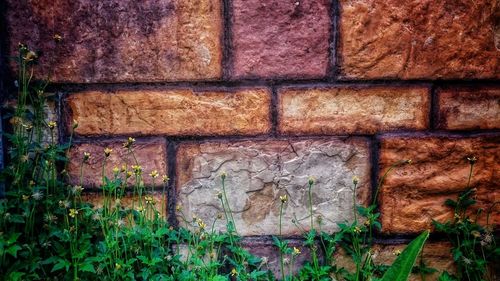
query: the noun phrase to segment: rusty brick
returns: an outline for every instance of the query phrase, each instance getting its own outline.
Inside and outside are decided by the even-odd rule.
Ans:
[[[399,87],[375,86],[373,87],[344,87],[322,88],[284,88],[279,90],[279,97],[278,118],[279,122],[278,129],[281,133],[292,134],[371,134],[379,132],[400,129],[422,130],[428,128],[429,102],[428,87]]]
[[[234,50],[234,71],[233,76],[239,78],[250,78],[261,77],[272,78],[279,77],[283,78],[288,77],[303,78],[324,77],[327,73],[329,57],[329,39],[331,27],[330,12],[331,0],[271,1],[247,0],[236,0],[232,2],[233,10],[232,22],[233,26],[232,35]]]
[[[289,200],[284,209],[283,226],[283,234],[288,235],[297,234],[301,231],[291,221],[295,218],[305,229],[309,229],[307,188],[309,175],[315,178],[315,183],[312,189],[313,213],[315,221],[319,215],[325,218],[322,230],[331,232],[339,229],[335,222],[353,219],[352,209],[353,201],[352,176],[357,175],[361,180],[357,193],[359,202],[366,202],[369,191],[370,165],[368,143],[364,138],[343,139],[339,138],[327,139],[220,142],[186,143],[179,147],[177,158],[177,201],[184,209],[176,215],[189,217],[195,214],[211,225],[218,213],[224,212],[216,193],[221,192],[221,182],[220,173],[227,171],[226,187],[228,199],[233,212],[236,226],[240,236],[278,234],[278,224],[281,195],[288,194]],[[219,219],[215,224],[215,229],[225,229],[225,221]]]
[[[473,209],[481,208],[487,211],[500,197],[500,186],[499,167],[500,159],[499,138],[486,136],[465,138],[441,137],[435,136],[411,137],[397,136],[384,136],[381,141],[380,166],[380,177],[393,163],[410,158],[413,164],[398,166],[388,175],[380,192],[380,207],[383,232],[388,233],[415,233],[430,228],[432,219],[442,222],[452,218],[453,210],[443,204],[447,198],[456,200],[459,193],[467,189],[470,166],[466,158],[475,156],[478,160],[474,167],[470,186],[478,189],[475,197],[477,202]],[[500,221],[500,212],[497,207],[490,215],[490,223],[497,225]],[[484,214],[479,222],[485,223]]]
[[[488,88],[482,87],[477,89],[467,88],[455,88],[441,89],[438,95],[439,115],[437,127],[441,129],[456,130],[485,129],[500,129],[500,88]]]
[[[52,70],[51,80],[58,82],[119,82],[195,80],[217,79],[221,77],[221,37],[222,21],[221,2],[217,0],[187,1],[163,1],[159,0],[147,1],[115,0],[96,3],[91,0],[78,0],[74,1],[60,0],[25,1],[9,0],[7,16],[10,48],[14,56],[18,42],[24,42],[36,50],[42,50],[40,74],[46,75]],[[52,38],[54,34],[60,34],[64,39],[57,45]]]
[[[387,1],[367,0],[341,0],[340,37],[340,52],[341,76],[348,79],[374,79],[381,78],[398,79],[449,79],[472,78],[500,78],[500,61],[499,50],[495,46],[495,27],[498,23],[495,14],[495,1],[486,0],[470,1],[457,1],[435,0],[413,1],[391,0]]]
[[[139,140],[133,146],[133,152],[129,153],[127,149],[122,147],[122,142],[114,141],[97,141],[82,143],[76,143],[71,149],[68,156],[70,160],[67,168],[69,175],[71,184],[76,185],[81,184],[80,177],[80,172],[84,173],[82,181],[84,187],[97,188],[102,184],[102,170],[104,162],[105,164],[105,174],[108,178],[113,179],[113,168],[117,167],[121,169],[122,165],[127,165],[127,169],[131,171],[131,165],[136,165],[136,161],[143,169],[142,180],[146,186],[153,186],[153,182],[153,180],[149,175],[153,170],[157,170],[160,176],[154,181],[154,184],[159,188],[162,183],[161,176],[167,174],[166,141],[162,139],[154,139],[152,140]],[[105,161],[104,148],[110,148],[113,150],[110,156]],[[83,164],[84,152],[90,153],[91,157],[87,163]],[[132,186],[136,184],[135,176],[131,176],[128,181],[128,185]],[[120,176],[123,180],[123,173],[120,173]],[[83,170],[80,169],[83,165]]]
[[[270,119],[270,92],[262,87],[255,89],[237,89],[225,91],[217,91],[199,92],[188,89],[154,90],[121,90],[111,93],[96,91],[90,91],[69,96],[67,102],[70,113],[69,121],[73,119],[79,123],[76,133],[80,135],[100,135],[104,134],[123,135],[172,135],[176,136],[199,135],[250,135],[263,134],[269,132],[271,126]]]

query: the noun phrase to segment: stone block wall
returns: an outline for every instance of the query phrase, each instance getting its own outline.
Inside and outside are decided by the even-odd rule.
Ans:
[[[477,189],[478,207],[487,208],[500,197],[500,6],[489,0],[466,1],[428,0],[419,1],[331,0],[297,0],[275,1],[249,0],[165,0],[135,1],[49,0],[30,1],[7,0],[1,50],[4,56],[15,54],[19,41],[42,51],[38,74],[53,72],[51,91],[57,94],[56,109],[61,141],[68,140],[73,121],[78,122],[69,171],[77,183],[82,152],[89,152],[94,156],[84,172],[87,190],[99,189],[103,148],[114,148],[107,170],[131,161],[120,145],[129,136],[137,139],[135,154],[145,170],[145,185],[153,185],[147,174],[155,169],[171,178],[165,212],[171,224],[179,224],[177,205],[182,205],[184,215],[198,215],[209,222],[222,210],[216,197],[221,188],[221,172],[227,173],[227,186],[238,229],[249,248],[257,254],[273,257],[270,236],[277,234],[279,195],[287,194],[290,199],[285,211],[284,234],[300,245],[299,230],[290,222],[294,217],[301,221],[307,214],[307,182],[309,177],[316,178],[313,193],[314,214],[324,217],[324,231],[337,231],[336,221],[352,220],[353,189],[352,176],[360,177],[360,184],[355,197],[358,203],[367,203],[374,194],[377,180],[392,163],[410,158],[413,163],[397,169],[388,176],[378,198],[383,230],[377,234],[382,260],[389,260],[387,253],[407,238],[429,228],[432,219],[445,220],[452,214],[442,203],[465,189],[469,166],[465,158],[473,156],[478,158],[472,183]],[[447,245],[436,236],[425,254],[441,269],[450,268]],[[500,223],[499,208],[491,214],[490,223]],[[13,65],[3,65],[2,72],[14,74]],[[60,34],[64,40],[57,45],[52,39],[54,34]]]

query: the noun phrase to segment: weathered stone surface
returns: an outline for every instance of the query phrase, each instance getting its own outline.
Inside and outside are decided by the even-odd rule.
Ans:
[[[428,88],[422,87],[336,87],[334,88],[284,88],[279,90],[278,121],[279,119],[278,129],[281,133],[294,134],[371,134],[381,131],[387,131],[397,129],[410,129],[421,130],[428,127],[429,103],[429,97]]]
[[[301,233],[299,229],[291,223],[295,215],[300,224],[307,230],[309,224],[307,187],[309,176],[315,177],[316,182],[312,190],[314,217],[321,215],[324,219],[323,231],[337,231],[336,222],[353,219],[352,208],[353,201],[352,178],[356,174],[361,180],[358,192],[360,202],[365,202],[369,192],[369,182],[370,170],[368,142],[365,138],[335,139],[251,141],[233,142],[212,142],[183,144],[179,147],[177,159],[177,201],[184,208],[181,214],[190,219],[194,214],[200,217],[210,226],[217,214],[224,212],[216,194],[221,191],[221,174],[224,170],[227,174],[226,184],[227,194],[239,234],[244,236],[278,234],[280,195],[288,194],[289,200],[284,209],[282,234],[289,235]],[[225,229],[225,221],[218,220],[215,225],[216,229]]]
[[[443,89],[439,91],[439,97],[438,101],[439,107],[439,114],[437,127],[441,129],[459,130],[476,129],[500,129],[500,88],[481,88],[477,89],[465,88],[455,88],[451,89]]]
[[[460,192],[466,190],[470,167],[466,157],[476,156],[478,160],[473,169],[473,175],[470,186],[477,188],[476,199],[479,204],[473,205],[474,209],[481,208],[488,210],[492,204],[500,200],[500,176],[498,172],[500,168],[500,138],[487,136],[470,138],[432,137],[409,137],[387,136],[381,139],[380,170],[380,175],[386,171],[390,165],[404,159],[412,159],[412,164],[397,167],[388,175],[380,192],[380,207],[383,232],[390,233],[416,233],[431,227],[431,219],[445,221],[452,218],[453,212],[451,208],[444,205],[445,200],[449,198],[455,200]],[[500,210],[497,208],[492,210],[489,223],[496,224],[500,223]],[[484,222],[486,216],[482,216],[480,221]]]
[[[345,78],[371,79],[376,78],[428,79],[475,78],[500,78],[500,51],[495,46],[495,9],[495,1],[486,0],[472,1],[458,1],[436,0],[412,1],[391,0],[387,1],[367,0],[341,0],[340,45],[341,75]]]
[[[7,16],[11,50],[15,56],[18,42],[23,42],[44,53],[41,61],[42,73],[47,74],[52,65],[53,69],[52,81],[61,82],[104,82],[184,80],[216,79],[221,76],[221,38],[222,21],[221,2],[217,0],[185,1],[163,1],[159,0],[147,1],[115,0],[96,3],[91,0],[81,0],[73,1],[61,0],[23,1],[9,0]],[[52,37],[56,33],[64,37],[57,47]]]
[[[456,270],[453,259],[450,252],[451,248],[451,245],[447,243],[433,242],[429,242],[424,245],[422,254],[423,260],[427,266],[437,269],[439,271],[425,276],[427,281],[433,281],[437,280],[441,272],[446,271],[453,274]],[[390,245],[376,244],[372,249],[372,258],[375,264],[380,265],[390,265],[393,263],[397,256],[395,255],[396,251],[403,251],[407,244]],[[335,255],[336,262],[339,266],[344,268],[351,272],[355,272],[355,265],[350,257],[343,251],[338,251]],[[419,274],[411,274],[409,280],[412,281],[420,281],[422,280]],[[416,264],[417,266],[419,263],[419,259]]]
[[[288,1],[234,0],[232,4],[233,8],[232,22],[233,26],[232,35],[232,40],[234,56],[234,77],[243,78],[266,77],[266,78],[287,77],[308,78],[326,76],[329,58],[329,41],[331,25],[329,13],[331,1],[327,0],[316,1],[312,0]]]
[[[271,240],[256,240],[251,238],[243,239],[242,246],[252,254],[262,259],[261,266],[262,271],[268,269],[272,271],[277,279],[281,279],[280,258],[279,250],[273,243]],[[289,248],[297,248],[301,253],[297,255],[284,255],[285,267],[285,276],[289,276],[292,274],[296,274],[307,261],[311,261],[311,254],[309,248],[303,246],[303,242],[298,240],[287,240]]]
[[[69,96],[67,102],[70,113],[69,121],[73,119],[79,123],[76,133],[80,135],[99,135],[104,134],[137,135],[251,135],[267,133],[271,128],[270,115],[270,91],[262,88],[254,89],[238,89],[223,91],[198,92],[190,89],[150,90],[122,90],[111,93],[96,91],[90,91]],[[69,127],[72,122],[68,122]]]
[[[152,140],[138,140],[133,147],[133,155],[128,152],[127,149],[122,147],[122,142],[114,141],[96,141],[85,143],[76,143],[71,149],[68,156],[70,160],[68,167],[68,171],[70,178],[70,183],[76,185],[80,185],[80,170],[82,165],[84,152],[90,153],[91,157],[87,164],[83,164],[83,186],[91,188],[98,188],[102,183],[102,169],[105,157],[104,152],[105,147],[114,150],[106,161],[105,174],[110,179],[114,178],[112,169],[115,167],[121,168],[126,163],[128,171],[132,171],[131,165],[136,165],[134,158],[136,158],[143,171],[142,176],[142,180],[146,186],[153,186],[153,180],[149,175],[153,170],[157,170],[160,176],[155,181],[155,185],[158,187],[162,185],[161,176],[167,174],[166,141],[162,139],[154,139]],[[128,184],[132,186],[136,184],[135,175],[129,178]],[[120,173],[120,177],[124,177],[124,173]]]
[[[152,210],[156,210],[163,218],[167,218],[168,211],[167,210],[167,199],[166,195],[156,192],[154,193],[145,193],[142,198],[142,206],[144,206],[147,216],[150,217],[150,215],[154,213]],[[118,201],[113,200],[110,204],[112,208],[118,205],[127,208],[139,210],[139,203],[141,199],[138,195],[134,197],[132,194],[127,194],[117,202]],[[89,203],[93,204],[94,208],[102,208],[104,205],[104,198],[102,194],[94,193],[84,193],[82,196],[82,200]],[[153,199],[153,203],[152,205],[154,209],[146,209],[146,201],[144,200],[144,196],[151,196],[152,195]]]

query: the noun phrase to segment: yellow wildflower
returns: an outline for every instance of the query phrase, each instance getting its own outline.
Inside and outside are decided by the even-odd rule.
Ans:
[[[74,209],[70,209],[69,212],[69,216],[73,218],[77,217],[75,216],[78,215],[78,210]]]
[[[109,157],[111,153],[113,150],[111,148],[107,147],[104,149],[104,151],[105,157]]]
[[[238,273],[236,269],[234,268],[232,268],[231,273],[230,273],[232,277],[233,275],[233,277],[238,275]]]
[[[301,253],[301,252],[298,248],[294,247],[293,248],[293,254],[296,255],[300,255]]]
[[[359,182],[359,178],[357,176],[353,176],[352,181],[354,185],[357,185]]]
[[[162,177],[162,181],[165,183],[166,183],[170,180],[168,176],[167,175],[163,175]]]
[[[158,177],[159,175],[157,170],[153,170],[149,175],[154,179]]]
[[[63,38],[62,37],[60,34],[54,34],[53,38],[56,43],[57,43],[61,42]]]
[[[206,228],[206,224],[204,223],[202,219],[198,218],[197,221],[198,227],[199,225],[200,230],[204,230]]]
[[[91,158],[91,154],[88,152],[84,152],[83,155],[84,155],[83,160],[84,162],[89,160]]]
[[[54,121],[51,121],[47,123],[47,125],[50,129],[54,129],[57,125],[58,124]]]
[[[145,200],[147,204],[152,204],[150,205],[154,204],[154,198],[151,196],[145,196]]]
[[[279,197],[282,203],[286,203],[288,200],[288,198],[286,194],[284,195],[283,195]]]
[[[140,175],[142,172],[142,167],[139,165],[134,165],[131,167],[136,175]]]
[[[124,142],[123,145],[124,148],[131,148],[133,144],[134,144],[136,140],[134,138],[130,137],[127,139],[128,140]]]

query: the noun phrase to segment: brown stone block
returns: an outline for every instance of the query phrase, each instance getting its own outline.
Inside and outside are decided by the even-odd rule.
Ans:
[[[353,189],[352,178],[355,174],[361,179],[357,191],[358,203],[366,203],[370,188],[370,158],[368,141],[363,138],[330,138],[328,139],[287,140],[187,143],[180,146],[177,153],[177,201],[182,207],[182,212],[176,214],[190,219],[194,214],[202,219],[210,226],[217,215],[224,212],[217,195],[222,189],[222,181],[220,175],[223,171],[228,174],[225,182],[228,199],[238,232],[241,236],[262,235],[275,235],[279,233],[279,222],[280,196],[287,194],[289,199],[284,208],[282,234],[287,235],[302,234],[301,230],[292,223],[294,219],[305,229],[309,229],[308,180],[310,176],[316,178],[312,191],[313,211],[314,221],[320,215],[323,219],[322,230],[330,232],[338,230],[337,222],[353,220]],[[225,230],[226,220],[218,220],[215,224],[216,230]]]
[[[279,132],[287,134],[372,134],[383,131],[402,129],[422,130],[428,128],[429,102],[428,87],[399,87],[375,86],[373,87],[344,87],[322,88],[284,88],[279,90],[278,118],[279,122],[278,128]]]
[[[161,176],[167,174],[166,141],[162,139],[154,139],[152,140],[139,140],[133,146],[133,154],[129,153],[126,148],[121,147],[123,142],[119,141],[96,141],[84,143],[77,143],[71,149],[68,156],[70,160],[67,168],[70,178],[70,183],[74,185],[80,185],[80,172],[83,172],[83,186],[91,188],[98,188],[102,183],[102,169],[105,158],[104,149],[109,147],[113,150],[110,156],[105,160],[105,174],[108,178],[113,179],[113,168],[117,167],[121,169],[122,165],[127,165],[127,170],[132,171],[131,165],[136,165],[136,160],[142,168],[142,180],[146,186],[153,186],[153,179],[148,175],[154,170],[158,170],[159,176],[154,182],[157,187],[163,185]],[[83,165],[83,170],[81,170],[84,155],[84,151],[90,153],[91,157],[87,163]],[[135,174],[127,180],[130,187],[136,184]],[[120,176],[123,180],[124,174],[120,173]]]
[[[79,124],[76,133],[80,135],[172,135],[176,136],[233,135],[250,135],[263,134],[269,132],[271,127],[270,116],[270,91],[264,88],[255,89],[237,89],[225,91],[215,91],[199,92],[188,89],[154,90],[119,90],[111,93],[96,91],[89,91],[72,95],[67,98],[67,105],[70,112],[68,121],[75,119]]]
[[[127,209],[132,209],[139,210],[139,206],[143,206],[148,215],[153,214],[152,209],[147,210],[147,203],[145,200],[145,196],[150,196],[154,199],[151,205],[163,218],[167,218],[168,211],[167,210],[167,199],[166,195],[158,192],[154,193],[144,193],[141,198],[137,194],[135,197],[131,194],[127,194],[122,197],[118,201],[114,199],[110,199],[109,204],[110,208],[114,208],[117,206],[121,206]],[[102,208],[105,202],[103,194],[95,193],[83,193],[82,196],[82,200],[86,202],[90,203],[96,208]]]
[[[9,0],[7,16],[11,54],[15,56],[18,42],[24,42],[34,49],[44,51],[41,60],[41,74],[47,75],[49,71],[53,71],[52,80],[56,82],[75,82],[79,83],[195,80],[217,79],[221,77],[221,38],[222,21],[221,2],[217,0],[185,1],[163,1],[159,0],[147,1],[117,0],[96,2],[92,0],[57,0],[25,1]],[[53,39],[54,34],[60,34],[64,39],[57,45]]]
[[[239,78],[254,78],[258,77],[271,78],[281,77],[306,78],[323,77],[327,75],[329,56],[329,40],[331,28],[330,12],[331,0],[271,1],[249,0],[234,0],[232,4],[232,40],[234,56],[233,60],[234,64],[233,76]]]
[[[279,250],[271,240],[257,240],[249,238],[250,239],[243,239],[242,246],[252,254],[262,259],[261,264],[261,270],[270,270],[277,279],[281,279],[280,257]],[[290,276],[297,273],[306,263],[311,261],[311,254],[310,249],[304,246],[302,241],[296,240],[287,240],[289,248],[297,248],[300,252],[300,254],[294,255],[284,255],[284,266],[285,276]]]
[[[436,281],[441,273],[446,270],[450,273],[454,273],[456,270],[453,259],[451,255],[451,244],[440,242],[427,242],[424,246],[421,257],[426,265],[439,271],[425,276],[425,280],[432,281]],[[397,257],[395,254],[398,251],[402,252],[406,246],[406,244],[384,245],[386,244],[375,244],[372,249],[372,259],[376,265],[391,265]],[[335,253],[335,259],[338,266],[342,267],[351,272],[355,272],[355,265],[350,257],[342,250]],[[414,273],[410,275],[409,281],[421,281],[420,275]],[[420,257],[415,264],[418,265],[420,261]]]
[[[466,190],[470,169],[467,157],[475,156],[478,160],[474,167],[470,186],[478,189],[475,197],[477,204],[473,206],[473,211],[481,207],[484,211],[480,219],[481,224],[485,222],[485,212],[496,202],[500,200],[500,178],[499,174],[500,152],[499,146],[500,138],[493,136],[462,138],[432,136],[420,137],[409,137],[387,136],[381,139],[380,170],[380,177],[392,164],[401,160],[412,159],[412,164],[399,166],[389,173],[381,190],[379,199],[383,232],[390,233],[415,233],[431,228],[432,219],[442,222],[452,218],[454,212],[451,208],[444,205],[446,199],[456,200],[461,191]],[[498,208],[492,210],[490,217],[490,224],[498,224],[500,220],[500,213]]]
[[[499,39],[498,27],[498,6],[492,0],[464,1],[428,0],[414,1],[390,0],[386,1],[370,0],[341,0],[340,25],[340,54],[341,76],[348,79],[377,79],[381,78],[398,79],[449,79],[472,78],[500,78],[500,49],[494,42]]]
[[[441,129],[456,130],[483,129],[500,129],[500,88],[487,88],[483,87],[478,89],[466,88],[455,88],[441,89],[438,95],[439,115],[437,127]]]

